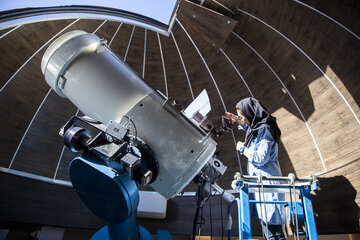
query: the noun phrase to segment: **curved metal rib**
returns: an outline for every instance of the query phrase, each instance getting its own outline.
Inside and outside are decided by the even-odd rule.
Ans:
[[[219,96],[223,106],[225,113],[227,110],[225,104],[222,97],[221,93],[213,76],[206,62],[201,53],[192,39],[186,30],[178,19],[176,19],[176,20],[188,37],[197,51],[205,66],[214,84]],[[239,168],[241,174],[242,174],[242,170],[241,166],[240,159],[238,152],[236,151],[237,156],[238,160]],[[236,146],[236,142],[235,137],[233,132],[231,132],[233,137],[234,143],[235,147]]]
[[[219,96],[225,111],[227,111],[225,104],[223,100],[222,95],[213,76],[212,73],[209,68],[206,62],[201,53],[192,39],[186,30],[178,19],[176,19],[176,20],[188,37],[197,51],[205,66],[214,84]]]
[[[340,91],[333,82],[326,74],[304,51],[288,38],[283,34],[277,30],[267,23],[260,19],[243,10],[238,8],[238,12],[239,11],[255,19],[268,27],[277,33],[284,38],[302,53],[305,57],[309,59],[312,63],[323,75],[334,88],[346,104],[354,116],[360,126],[360,121],[355,112],[346,99]]]
[[[94,34],[108,21],[106,20],[102,22],[98,27],[99,28],[95,28],[97,29],[91,34]]]
[[[358,158],[356,159],[346,163],[334,168],[330,169],[329,170],[314,174],[314,175],[319,176],[326,175],[324,174],[330,173],[332,172],[343,168],[354,163],[355,163],[360,160],[360,158]]]
[[[59,157],[58,163],[55,171],[53,179],[55,180],[57,175],[58,170],[62,159],[65,148],[65,146],[63,146],[61,153]],[[75,116],[79,116],[78,115],[80,111],[80,110],[79,108],[75,114]]]
[[[233,14],[234,14],[234,11],[231,10],[227,7],[219,2],[215,0],[211,0],[214,2],[228,11]]]
[[[171,31],[171,35],[175,44],[177,50],[181,61],[182,63],[182,64],[186,77],[189,87],[193,101],[195,99],[194,96],[190,80],[188,76],[187,70],[184,63],[181,53],[178,46],[175,38],[172,32]]]
[[[104,1],[100,3],[96,4],[92,1],[65,1],[61,4],[50,1],[38,1],[31,3],[20,1],[15,1],[11,4],[4,4],[0,5],[0,29],[26,23],[63,19],[75,18],[100,19],[127,23],[132,25],[136,25],[145,28],[167,35],[175,16],[175,11],[179,2],[175,0],[170,1],[166,0],[153,2],[138,0],[134,0],[129,3],[120,1],[116,2]],[[159,7],[163,12],[163,14],[158,14]]]
[[[337,21],[329,16],[318,10],[317,9],[298,0],[293,0],[293,1],[302,5],[314,11],[328,19],[338,25],[342,28],[348,32],[352,35],[359,40],[360,40],[360,37],[349,29],[342,24]]]
[[[13,28],[7,32],[0,36],[0,40],[1,39],[6,36],[12,32],[16,30],[23,25],[19,25]]]
[[[134,24],[132,31],[128,44],[126,52],[124,58],[125,63],[126,61],[126,60],[130,46],[134,33],[135,27],[135,26]]]
[[[231,60],[223,50],[221,47],[220,50],[230,63],[233,67],[239,76],[240,77],[247,88],[251,96],[254,97],[253,93],[252,92],[247,84],[245,80],[236,67]]]
[[[117,29],[114,34],[109,43],[109,48],[110,46],[118,32],[123,24],[124,23],[120,23]]]
[[[53,179],[55,180],[57,175],[58,170],[61,162],[61,158],[62,159],[65,148],[65,146],[63,146],[60,156],[58,162],[54,175]]]
[[[143,64],[142,77],[144,80],[146,61],[146,56],[147,40],[147,30],[145,27],[144,32],[144,49],[143,60]]]
[[[59,32],[55,35],[49,40],[41,47],[26,61],[25,62],[10,78],[2,87],[0,90],[0,94],[2,91],[11,81],[17,74],[17,73],[21,71],[24,66],[34,57],[47,45],[58,36],[67,29],[81,19],[77,19],[64,28]]]
[[[38,180],[43,182],[55,184],[65,186],[72,187],[72,183],[68,181],[59,180],[53,179],[46,177],[38,175],[25,172],[12,169],[4,168],[5,167],[0,167],[0,172],[8,173],[14,175],[27,178],[32,179]]]
[[[160,50],[162,63],[163,68],[163,72],[165,84],[165,87],[166,97],[168,97],[168,88],[167,83],[166,72],[164,60],[162,48],[161,41],[158,33],[157,32],[157,36]]]
[[[278,79],[280,83],[284,88],[288,94],[292,101],[296,107],[304,122],[306,126],[313,141],[318,153],[324,169],[326,172],[326,167],[321,153],[317,143],[309,126],[302,112],[296,102],[287,88],[283,82],[272,68],[258,52],[243,39],[238,35],[234,32],[231,32],[237,37],[244,43],[261,59],[268,67],[277,79]]]
[[[46,95],[39,106],[32,119],[28,125],[28,126],[17,148],[15,152],[9,165],[8,169],[11,169],[12,165],[19,150],[28,132],[41,108],[49,95],[52,89],[50,88]]]

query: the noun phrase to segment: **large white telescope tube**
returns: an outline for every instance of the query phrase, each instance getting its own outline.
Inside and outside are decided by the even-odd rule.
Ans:
[[[119,120],[125,115],[133,121],[137,130],[137,136],[146,142],[153,151],[159,163],[159,173],[157,179],[150,185],[167,199],[173,197],[182,190],[196,175],[213,155],[216,149],[215,141],[187,119],[183,113],[172,106],[166,98],[154,90],[135,72],[106,46],[106,42],[94,35],[81,31],[72,31],[63,35],[53,42],[43,56],[41,68],[47,82],[60,96],[67,98],[86,115],[107,125],[112,120]]]

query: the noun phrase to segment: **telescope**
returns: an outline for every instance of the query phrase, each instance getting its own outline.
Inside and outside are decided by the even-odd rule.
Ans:
[[[42,58],[41,69],[46,81],[59,96],[69,99],[85,116],[73,116],[60,130],[60,134],[64,139],[64,145],[75,152],[81,152],[80,156],[73,159],[68,169],[71,181],[81,199],[94,213],[108,222],[108,226],[100,231],[111,239],[152,239],[139,237],[149,235],[146,230],[136,225],[136,208],[139,202],[138,184],[148,185],[167,199],[175,197],[196,177],[201,177],[231,201],[234,197],[216,186],[216,179],[225,173],[226,167],[214,156],[217,144],[212,138],[208,124],[204,128],[204,116],[192,118],[186,115],[174,99],[168,98],[148,85],[139,75],[108,47],[105,40],[83,31],[71,31],[61,36],[51,44]]]

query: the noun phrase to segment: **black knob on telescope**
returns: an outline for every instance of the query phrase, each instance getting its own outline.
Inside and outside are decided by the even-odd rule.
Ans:
[[[133,180],[134,180],[139,183],[143,185],[145,185],[149,184],[152,179],[153,174],[151,173],[153,172],[141,166],[139,166],[134,170],[133,175]]]
[[[64,137],[64,145],[74,152],[78,152],[78,151],[86,149],[87,143],[87,141],[90,139],[90,135],[88,131],[87,131],[83,128],[76,126],[72,126],[65,132]]]

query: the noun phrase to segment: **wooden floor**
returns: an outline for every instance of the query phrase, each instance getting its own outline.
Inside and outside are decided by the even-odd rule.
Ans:
[[[293,0],[265,0],[219,1],[224,7],[212,0],[206,0],[203,7],[186,1],[181,4],[171,35],[167,37],[139,27],[123,24],[110,46],[121,58],[126,57],[126,62],[154,88],[177,100],[184,108],[205,88],[209,93],[212,109],[208,117],[218,126],[225,110],[234,112],[236,103],[242,98],[252,96],[259,99],[277,119],[282,135],[279,147],[279,159],[283,175],[293,172],[298,176],[319,175],[324,188],[314,195],[318,226],[321,233],[360,232],[358,224],[360,197],[357,193],[360,189],[360,70],[360,3],[355,0],[297,2]],[[24,25],[0,39],[0,131],[0,166],[59,180],[69,181],[67,169],[74,154],[64,148],[58,130],[78,109],[67,100],[58,97],[45,82],[40,69],[40,61],[53,36],[75,21],[70,19]],[[234,173],[241,168],[246,174],[246,158],[237,158],[233,136],[229,133],[216,140],[221,153],[220,158],[229,168],[219,184],[229,190]],[[78,29],[93,33],[104,21],[81,19],[62,32]],[[106,22],[95,34],[110,41],[121,23]],[[174,218],[184,219],[183,224],[192,224],[191,216],[178,214]],[[244,140],[244,134],[234,130],[236,140]],[[195,185],[191,184],[185,191],[195,191]],[[162,63],[159,42],[163,51],[164,67]],[[185,70],[182,64],[179,51],[184,62]],[[8,31],[0,30],[0,36]],[[20,217],[11,221],[22,221]],[[144,52],[144,40],[147,48]],[[5,186],[11,182],[2,182]]]

